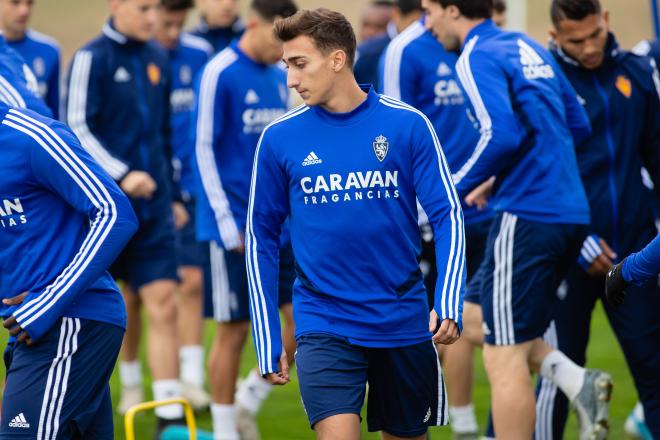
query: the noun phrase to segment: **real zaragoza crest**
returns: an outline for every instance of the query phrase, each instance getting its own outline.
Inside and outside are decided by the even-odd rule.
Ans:
[[[389,143],[387,140],[387,138],[381,135],[374,139],[373,146],[374,152],[379,161],[382,162],[385,158],[388,152],[389,148]]]

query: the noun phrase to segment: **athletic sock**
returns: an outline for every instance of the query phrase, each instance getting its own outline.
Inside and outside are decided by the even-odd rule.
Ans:
[[[166,380],[155,380],[152,384],[152,388],[154,400],[164,400],[179,397],[181,396],[181,385],[178,379],[168,379]],[[169,420],[182,418],[184,416],[183,407],[179,404],[156,407],[155,412],[156,416],[160,418]]]
[[[645,421],[643,407],[643,405],[638,401],[633,411],[633,413],[636,419],[641,421]]]
[[[214,440],[240,440],[240,437],[237,431],[236,422],[236,407],[232,404],[221,404],[211,403],[211,411],[213,423],[214,436]]]
[[[271,392],[272,385],[260,375],[257,371],[253,369],[241,384],[236,394],[236,405],[249,412],[254,415],[258,412],[262,404]]]
[[[458,434],[471,433],[478,433],[478,427],[473,404],[468,405],[459,407],[449,406],[450,423],[453,432]]]
[[[124,387],[136,387],[142,385],[142,374],[140,361],[136,360],[137,361],[120,361],[119,365],[120,379],[121,385]]]
[[[204,370],[203,366],[204,358],[204,348],[200,345],[193,345],[189,346],[184,346],[180,348],[179,353],[181,377],[182,382],[200,387],[202,387],[204,383]]]
[[[572,401],[576,398],[583,385],[586,370],[576,364],[561,352],[556,349],[546,356],[541,365],[540,373],[545,378],[551,381]]]

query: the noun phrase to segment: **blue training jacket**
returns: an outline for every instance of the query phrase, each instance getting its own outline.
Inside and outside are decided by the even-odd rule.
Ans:
[[[245,26],[242,20],[240,18],[235,21],[233,25],[228,27],[209,27],[203,19],[197,29],[190,33],[195,36],[205,39],[214,48],[214,53],[218,53],[223,50],[233,42],[238,40],[241,37],[245,30]]]
[[[472,154],[459,169],[454,170],[454,182],[461,197],[492,176],[496,176],[494,211],[507,211],[526,220],[548,223],[588,224],[590,219],[589,208],[577,166],[573,139],[582,140],[590,131],[586,113],[579,103],[574,91],[549,52],[525,34],[500,30],[491,20],[486,20],[469,31],[456,67],[460,81],[471,103],[471,110],[479,123],[481,136]]]
[[[361,43],[357,46],[355,63],[353,71],[356,79],[359,84],[372,84],[377,91],[382,91],[382,78],[380,74],[380,60],[391,42],[398,34],[397,28],[391,21],[387,27],[387,31],[380,34]]]
[[[147,171],[159,186],[153,201],[170,200],[180,195],[173,187],[169,135],[169,68],[165,54],[154,42],[145,43],[132,40],[116,31],[109,21],[103,28],[102,34],[79,50],[73,58],[69,71],[66,103],[66,121],[92,156],[116,181],[121,181],[130,170]],[[132,200],[140,220],[163,214],[154,210],[151,203],[143,200]]]
[[[59,119],[60,93],[60,47],[57,41],[51,37],[33,30],[28,30],[25,34],[22,39],[16,40],[8,41],[8,45],[22,56],[36,77],[38,84],[39,95],[43,99],[50,109],[55,119]]]
[[[446,51],[436,38],[426,29],[420,20],[411,25],[392,41],[381,61],[380,70],[382,90],[384,94],[403,101],[423,112],[433,124],[445,154],[450,170],[455,171],[464,163],[471,154],[479,139],[479,133],[468,116],[466,102],[454,69],[459,55]],[[463,204],[463,210],[466,224],[481,222],[493,218],[494,214],[490,207],[480,211],[475,207],[468,207]]]
[[[29,291],[22,304],[15,306],[0,305],[0,314],[4,320],[12,315],[33,340],[39,340],[61,317],[73,317],[99,321],[125,327],[125,306],[117,287],[107,269],[137,228],[137,220],[128,200],[117,186],[80,145],[78,140],[65,125],[27,110],[16,110],[0,104],[0,144],[12,147],[0,149],[0,298],[10,298]]]
[[[8,45],[3,35],[0,33],[0,101],[12,107],[24,109],[26,108],[48,117],[52,117],[52,113],[49,108],[39,96],[38,91],[38,84],[35,76],[21,55],[20,55]]]
[[[399,101],[380,95],[369,89],[366,100],[350,113],[330,113],[319,107],[300,106],[274,122],[265,129],[258,146],[253,171],[246,237],[246,247],[253,331],[261,374],[277,371],[282,346],[278,306],[278,245],[282,223],[290,215],[291,239],[298,269],[293,298],[296,336],[313,333],[327,333],[347,338],[349,342],[366,347],[400,347],[431,339],[428,328],[429,306],[418,261],[421,251],[421,239],[417,221],[417,198],[427,214],[434,232],[439,277],[433,307],[442,319],[452,319],[461,327],[462,302],[465,280],[464,234],[462,213],[440,145],[432,125],[421,112]]]
[[[287,111],[288,94],[285,71],[275,65],[265,65],[256,62],[243,53],[236,42],[214,57],[206,66],[201,75],[195,116],[196,120],[196,161],[201,183],[196,206],[197,212],[197,237],[202,241],[214,240],[226,250],[242,247],[247,215],[251,172],[258,141],[264,127]]]
[[[622,257],[640,249],[656,234],[653,211],[653,194],[644,185],[641,172],[642,165],[646,168],[657,189],[660,184],[660,77],[648,59],[620,49],[613,35],[609,35],[604,62],[598,69],[586,70],[556,46],[552,46],[552,51],[560,66],[575,89],[588,114],[593,130],[591,136],[576,145],[578,164],[592,213],[590,237],[586,240],[578,262],[587,269],[601,252],[598,238],[603,238],[615,252]]]
[[[196,194],[196,182],[194,166],[194,142],[191,138],[191,126],[195,101],[194,85],[197,77],[213,52],[212,46],[203,39],[184,32],[181,37],[177,46],[167,51],[170,70],[171,85],[170,94],[170,129],[172,149],[177,168],[178,185],[187,197]]]
[[[656,235],[656,237],[645,247],[639,252],[631,254],[623,263],[622,273],[623,279],[631,283],[640,284],[650,279],[657,278],[660,274],[660,235]]]

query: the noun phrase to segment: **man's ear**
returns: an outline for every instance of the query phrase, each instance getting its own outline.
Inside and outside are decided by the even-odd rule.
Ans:
[[[347,55],[345,51],[339,49],[334,51],[333,51],[330,57],[332,68],[336,74],[339,72],[345,67],[347,60]]]

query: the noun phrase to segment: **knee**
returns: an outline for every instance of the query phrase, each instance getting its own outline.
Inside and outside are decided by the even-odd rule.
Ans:
[[[144,295],[144,303],[151,324],[169,324],[174,325],[175,323],[177,312],[177,308],[174,285],[168,286],[164,285],[159,289],[154,289]]]

